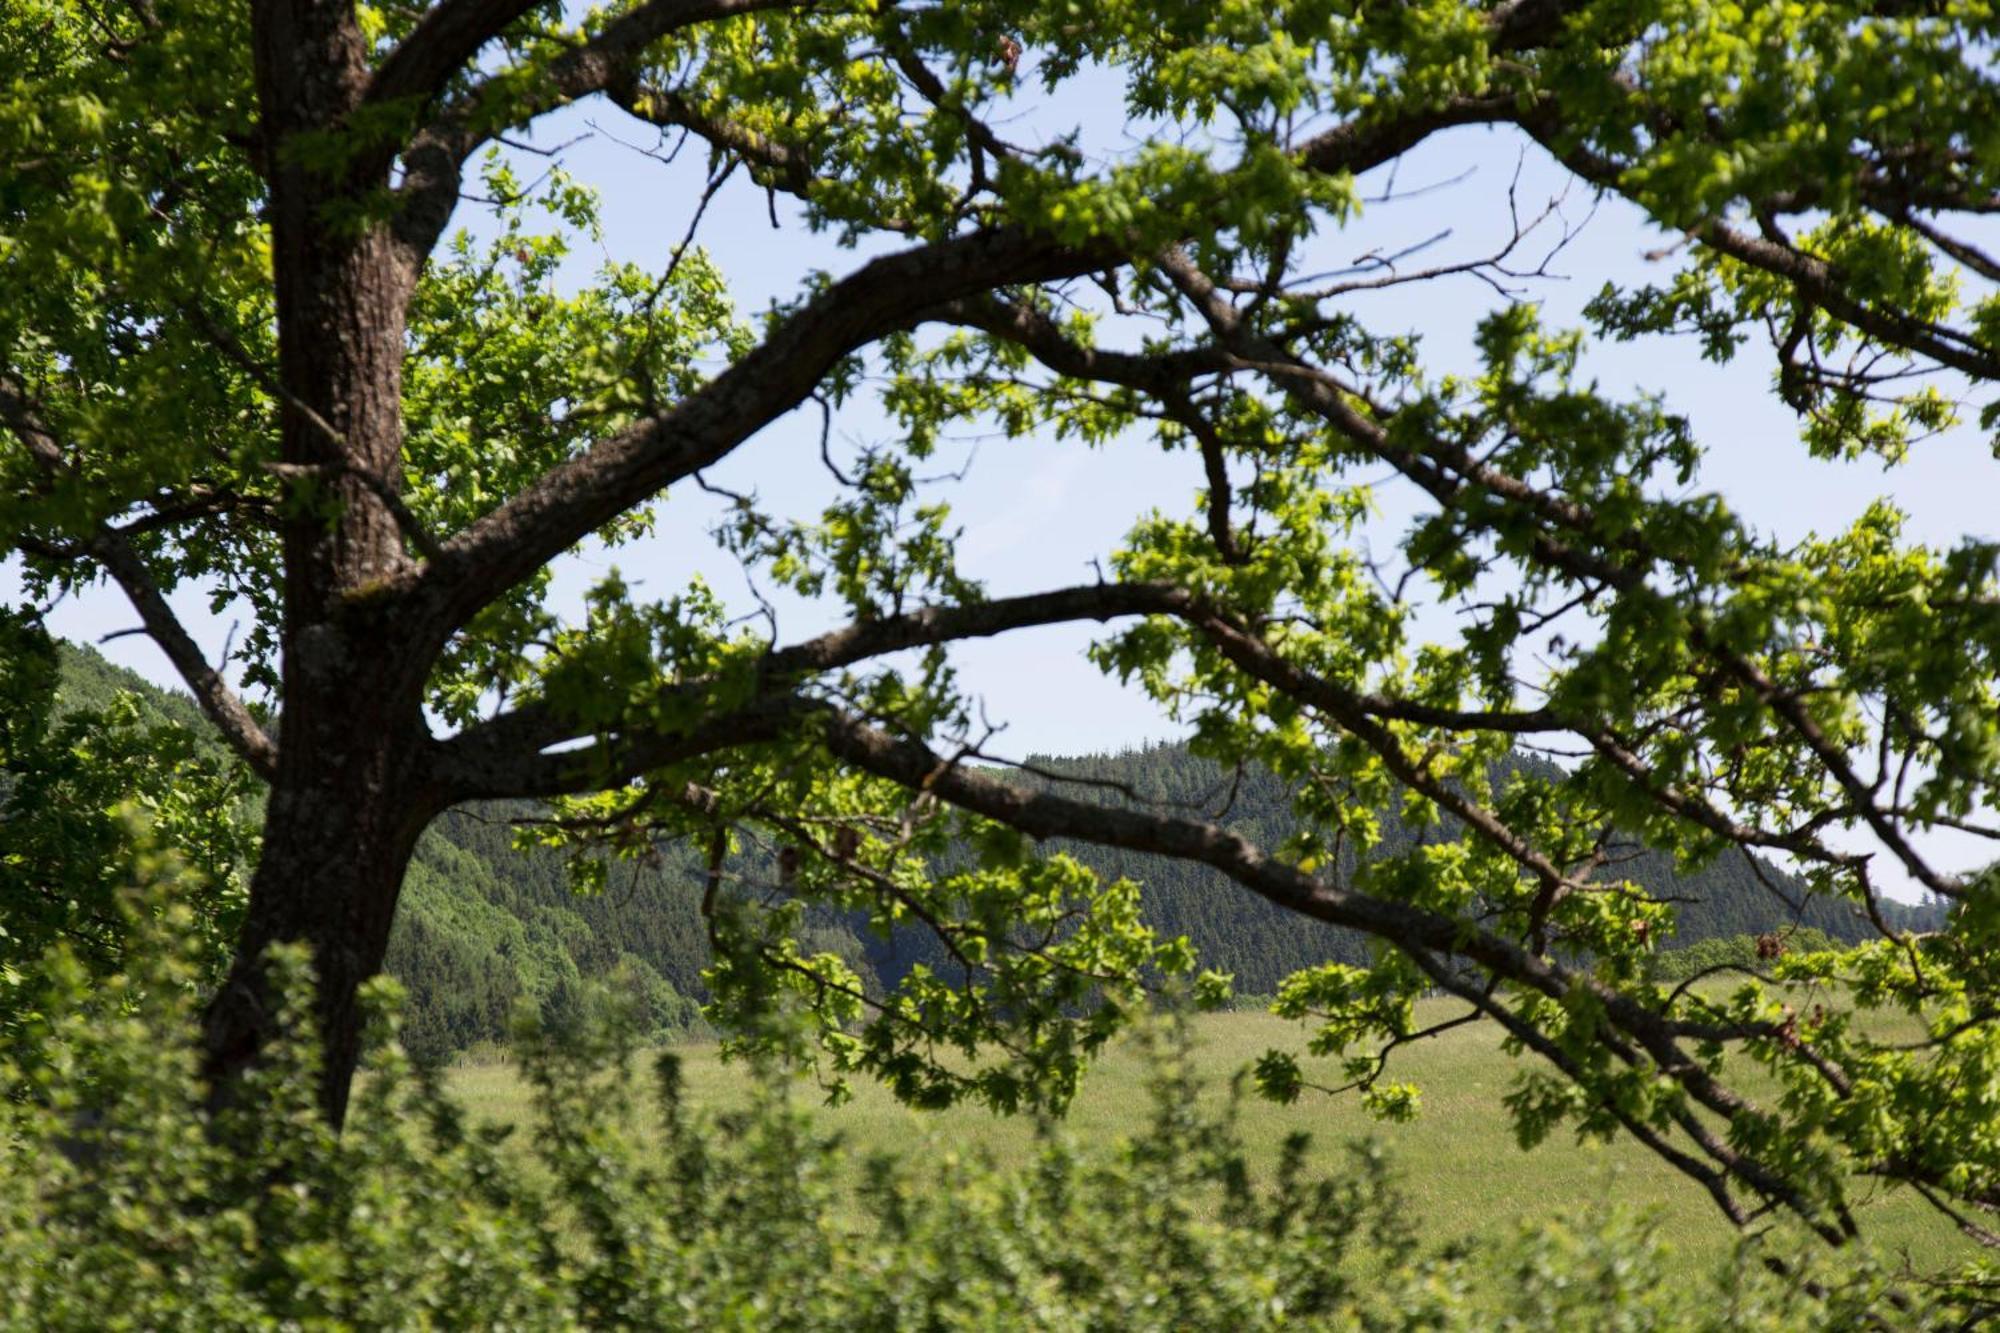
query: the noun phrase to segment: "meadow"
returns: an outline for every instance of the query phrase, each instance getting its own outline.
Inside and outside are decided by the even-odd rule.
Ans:
[[[1385,1149],[1423,1234],[1436,1241],[1497,1235],[1522,1224],[1562,1219],[1587,1225],[1610,1203],[1650,1210],[1664,1239],[1693,1260],[1720,1259],[1735,1236],[1706,1193],[1635,1143],[1580,1141],[1562,1131],[1531,1151],[1518,1148],[1502,1102],[1522,1063],[1501,1051],[1499,1033],[1490,1023],[1453,1029],[1397,1052],[1389,1076],[1422,1088],[1421,1114],[1410,1123],[1384,1123],[1365,1113],[1356,1097],[1308,1093],[1292,1106],[1273,1105],[1246,1091],[1237,1104],[1238,1126],[1254,1169],[1273,1165],[1287,1136],[1303,1130],[1313,1137],[1309,1169],[1322,1174],[1342,1169],[1348,1141],[1371,1137]],[[974,1107],[922,1113],[897,1104],[882,1087],[857,1081],[852,1102],[814,1111],[817,1125],[840,1135],[852,1164],[882,1152],[929,1160],[983,1150],[1004,1166],[1027,1161],[1038,1131],[1032,1119],[997,1117]],[[1126,1042],[1098,1061],[1058,1131],[1086,1144],[1106,1144],[1131,1133],[1148,1111],[1152,1061],[1138,1043]],[[1924,1272],[1951,1265],[1977,1251],[1912,1193],[1860,1185],[1857,1215],[1869,1245]],[[1234,1012],[1193,1018],[1191,1057],[1209,1103],[1219,1109],[1229,1098],[1232,1078],[1269,1047],[1297,1049],[1302,1036],[1296,1026],[1260,1012]],[[530,1115],[519,1071],[507,1063],[460,1064],[450,1072],[449,1088],[475,1119],[515,1125]],[[751,1077],[741,1065],[722,1061],[713,1045],[679,1046],[689,1099],[699,1110],[724,1111],[748,1101]],[[801,1083],[797,1096],[810,1102],[818,1096],[814,1085]],[[1441,1000],[1421,1020],[1450,1014]]]

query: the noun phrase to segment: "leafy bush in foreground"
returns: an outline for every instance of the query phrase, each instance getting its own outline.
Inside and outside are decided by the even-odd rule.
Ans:
[[[980,1159],[873,1161],[850,1191],[837,1153],[771,1078],[748,1113],[703,1117],[682,1105],[674,1057],[660,1056],[652,1097],[633,1078],[636,1048],[619,1023],[521,1042],[536,1113],[523,1145],[467,1123],[460,1110],[388,1040],[378,1039],[345,1135],[331,1133],[317,1112],[314,1043],[292,1039],[216,1120],[203,1113],[174,910],[140,913],[134,973],[95,988],[61,952],[43,968],[49,1023],[38,1062],[10,1070],[0,1184],[0,1325],[35,1329],[494,1328],[1488,1329],[1497,1327],[1803,1329],[1926,1325],[1931,1315],[1851,1264],[1828,1290],[1799,1262],[1777,1276],[1747,1249],[1727,1271],[1690,1275],[1639,1219],[1537,1229],[1493,1250],[1435,1249],[1412,1232],[1380,1157],[1357,1147],[1339,1179],[1307,1180],[1305,1139],[1290,1143],[1272,1180],[1253,1180],[1230,1118],[1203,1115],[1175,1042],[1159,1043],[1151,1111],[1129,1142],[1081,1149],[1052,1134],[1030,1170],[1007,1173]],[[289,1031],[306,1029],[309,966],[296,951],[275,956]],[[393,1034],[393,996],[377,992],[378,1038]]]

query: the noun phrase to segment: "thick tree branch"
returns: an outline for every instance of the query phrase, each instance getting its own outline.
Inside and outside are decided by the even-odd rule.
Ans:
[[[557,797],[616,788],[648,773],[712,753],[777,740],[796,726],[800,718],[818,706],[796,696],[764,696],[736,710],[710,715],[682,731],[614,733],[602,736],[587,746],[544,753],[525,753],[504,743],[518,738],[512,735],[484,736],[469,744],[463,738],[434,747],[431,771],[454,803],[475,800]]]
[[[2000,378],[2000,352],[1970,335],[1887,306],[1872,305],[1854,296],[1837,267],[1777,236],[1754,234],[1717,217],[1695,225],[1689,234],[1714,251],[1784,280],[1802,301],[1883,343],[1926,356],[1938,364],[1985,381]],[[1514,121],[1573,173],[1596,187],[1629,195],[1624,164],[1575,143],[1558,104],[1545,100],[1518,106]],[[1615,82],[1632,104],[1629,114],[1642,125],[1651,119],[1640,105],[1641,92],[1624,81]],[[1991,206],[1989,199],[1967,199],[1966,205],[1976,211]],[[1945,201],[1926,195],[1923,207],[1942,208]],[[1768,199],[1746,200],[1753,209],[1768,208]],[[1877,194],[1874,201],[1878,208],[1891,202]]]
[[[279,747],[228,684],[222,673],[210,664],[167,603],[141,559],[121,537],[106,536],[97,543],[97,556],[138,612],[149,635],[164,652],[209,719],[250,767],[268,782],[276,775]]]
[[[1149,393],[1184,389],[1194,377],[1225,372],[1233,368],[1236,360],[1219,347],[1201,345],[1141,355],[1076,343],[1049,315],[1023,303],[988,294],[940,304],[936,317],[1021,345],[1051,370],[1070,378],[1125,386]]]
[[[1298,146],[1295,151],[1304,167],[1326,173],[1359,173],[1400,156],[1435,133],[1464,125],[1513,123],[1520,115],[1520,98],[1512,92],[1451,99],[1438,106],[1387,116],[1361,116],[1332,128]]]
[[[705,23],[745,14],[811,8],[815,0],[649,0],[607,24],[586,41],[552,61],[536,83],[533,96],[524,102],[518,88],[489,80],[411,137],[401,150],[404,178],[396,193],[399,210],[395,231],[411,267],[422,265],[442,234],[459,200],[464,162],[495,135],[524,125],[567,104],[629,86],[635,81],[647,49],[669,34]],[[441,54],[412,56],[411,75],[396,74],[397,85],[421,85],[417,66],[431,72],[445,65],[442,49],[463,50],[474,28],[467,22],[453,20],[454,42],[439,41]],[[392,69],[386,62],[370,91],[373,96]],[[512,6],[516,0],[493,0],[496,12]],[[478,0],[461,0],[461,8],[470,8]]]
[[[1086,347],[1072,341],[1054,321],[1030,307],[989,297],[950,303],[943,316],[1018,344],[1059,374],[1132,388],[1150,394],[1171,393],[1192,374],[1246,362],[1274,376],[1287,394],[1450,506],[1468,482],[1530,508],[1555,525],[1589,539],[1601,526],[1585,506],[1570,498],[1550,495],[1441,440],[1425,458],[1399,443],[1322,372],[1243,327],[1237,312],[1212,284],[1181,257],[1170,255],[1163,262],[1214,326],[1220,340],[1238,354],[1202,345],[1149,356]],[[1378,701],[1341,696],[1321,683],[1281,680],[1283,660],[1272,657],[1260,664],[1238,659],[1238,665],[1307,699],[1336,719],[1343,715],[1492,730],[1567,731],[1587,741],[1663,808],[1745,846],[1765,846],[1827,865],[1852,866],[1858,859],[1798,830],[1768,830],[1745,824],[1707,802],[1656,780],[1642,762],[1594,719],[1562,716],[1546,710],[1472,720],[1441,710],[1427,718],[1418,710],[1386,711]],[[1725,665],[1792,726],[1826,766],[1874,830],[1921,883],[1948,896],[1956,890],[1924,861],[1876,801],[1852,765],[1815,724],[1802,702],[1781,692],[1743,653],[1716,647]],[[1642,582],[1644,565],[1660,558],[1634,533],[1619,542],[1640,564],[1607,561],[1571,543],[1544,536],[1534,546],[1537,557],[1575,575],[1630,591]],[[1561,878],[1547,864],[1532,867],[1554,894]],[[1499,842],[1512,855],[1526,845],[1510,835]],[[1225,629],[1238,654],[1251,641]],[[1705,631],[1697,627],[1699,642],[1712,648]]]
[[[682,94],[670,89],[633,84],[608,89],[611,100],[635,118],[657,127],[684,129],[704,140],[717,152],[738,158],[768,183],[798,198],[806,197],[815,179],[807,156],[799,150],[736,123],[699,112]],[[884,219],[887,230],[903,230],[894,220]]]
[[[1548,996],[1561,997],[1577,986],[1593,992],[1631,1043],[1622,1044],[1626,1060],[1649,1059],[1710,1111],[1728,1118],[1754,1109],[1716,1081],[1678,1045],[1683,1036],[1727,1040],[1755,1034],[1747,1030],[1677,1022],[1590,978],[1471,923],[1343,889],[1276,860],[1238,835],[1203,821],[1102,806],[1001,781],[942,759],[919,742],[899,739],[831,707],[790,694],[687,731],[650,738],[614,738],[582,756],[545,756],[587,786],[602,786],[611,768],[635,777],[646,766],[766,738],[816,718],[834,755],[847,763],[1043,838],[1064,838],[1202,862],[1289,910],[1371,934],[1417,954],[1456,955]],[[1386,754],[1402,754],[1401,746],[1361,709],[1386,703],[1348,694],[1291,668],[1269,648],[1180,588],[1164,585],[1102,585],[964,607],[932,608],[882,622],[860,623],[768,655],[770,684],[918,645],[1060,619],[1105,618],[1119,613],[1176,615],[1196,624],[1245,670],[1335,712],[1334,720]],[[1822,1230],[1841,1230],[1817,1216],[1782,1175],[1731,1149],[1689,1117],[1685,1128],[1728,1176],[1802,1211]],[[1425,774],[1399,772],[1398,776],[1429,792]],[[1709,1167],[1696,1176],[1712,1187],[1717,1181]],[[1682,1153],[1674,1164],[1685,1171],[1692,1161]]]
[[[1171,616],[1241,638],[1240,652],[1265,654],[1265,676],[1280,676],[1277,655],[1267,647],[1255,651],[1231,620],[1185,587],[1166,583],[1102,583],[975,603],[921,608],[898,615],[857,622],[796,644],[773,649],[759,662],[755,698],[787,698],[814,676],[906,650],[990,636],[1031,627],[1152,615]],[[542,700],[531,700],[444,743],[439,752],[446,770],[476,782],[482,794],[503,786],[514,796],[550,795],[572,790],[572,767],[544,753],[551,747],[586,738],[574,721]],[[1368,718],[1458,729],[1527,734],[1568,729],[1569,723],[1543,710],[1457,710],[1364,692],[1341,690],[1296,667],[1281,678],[1306,691],[1307,702],[1328,703]],[[717,685],[705,678],[669,686],[659,702],[696,703]],[[549,780],[562,785],[545,791],[534,784]]]
[[[275,775],[278,746],[201,651],[171,609],[145,565],[124,534],[106,526],[82,544],[83,551],[96,559],[119,585],[138,612],[147,631],[169,659],[206,714],[236,752],[266,781]],[[0,374],[0,417],[51,481],[71,470],[64,451],[13,377]]]
[[[851,765],[1041,839],[1060,838],[1204,863],[1280,907],[1387,941],[1420,961],[1429,956],[1466,958],[1497,975],[1556,999],[1582,989],[1603,1005],[1608,1021],[1639,1045],[1661,1073],[1675,1080],[1699,1103],[1725,1119],[1759,1112],[1680,1048],[1672,1021],[1622,993],[1468,922],[1338,887],[1276,859],[1240,835],[1211,823],[1144,810],[1113,808],[1004,782],[947,760],[916,740],[898,738],[855,717],[830,709],[823,719],[825,742],[834,755]],[[1697,1140],[1725,1171],[1763,1195],[1783,1200],[1823,1233],[1831,1225],[1780,1173],[1702,1132]],[[1702,1129],[1689,1115],[1682,1128]]]
[[[466,69],[479,51],[509,26],[539,6],[543,0],[445,0],[433,7],[375,70],[363,99],[364,105],[379,105],[413,98],[428,105],[443,93],[450,80]]]
[[[400,588],[428,599],[424,614],[445,633],[460,626],[481,607],[598,528],[674,482],[718,461],[759,430],[803,402],[835,363],[883,335],[916,322],[936,303],[1009,282],[1041,282],[1092,271],[1103,266],[1107,255],[1068,247],[1009,227],[940,241],[872,261],[780,322],[759,347],[665,413],[647,418],[563,464],[444,544],[438,556]]]
[[[1794,246],[1743,231],[1719,220],[1698,226],[1694,235],[1714,250],[1786,280],[1802,299],[1882,342],[1927,356],[1937,363],[1982,380],[2000,379],[2000,353],[1952,330],[1892,308],[1868,304],[1851,295],[1841,274],[1831,264]]]
[[[1030,626],[1173,611],[1190,603],[1188,593],[1170,585],[1100,584],[964,606],[922,608],[897,616],[862,622],[768,653],[758,666],[757,699],[786,698],[810,676],[910,648],[992,635]],[[469,730],[440,747],[445,772],[478,784],[482,793],[502,786],[521,796],[552,795],[566,790],[575,765],[542,753],[551,747],[584,738],[575,722],[544,700],[536,698]],[[694,680],[668,687],[664,696],[692,704],[716,686],[711,680]],[[537,782],[556,782],[558,787],[544,791]]]
[[[1249,328],[1214,284],[1182,255],[1169,253],[1160,264],[1212,326],[1219,341],[1243,358],[1242,366],[1269,374],[1283,391],[1349,439],[1396,468],[1446,506],[1454,505],[1467,484],[1526,508],[1578,540],[1542,533],[1529,546],[1535,560],[1576,578],[1630,593],[1643,587],[1648,566],[1671,562],[1650,546],[1642,532],[1625,532],[1609,543],[1615,556],[1591,548],[1606,529],[1589,507],[1573,498],[1548,492],[1473,456],[1464,446],[1434,439],[1420,452],[1404,445],[1357,403],[1365,401],[1329,375]],[[1926,889],[1955,898],[1960,887],[1931,867],[1887,814],[1842,748],[1822,731],[1801,697],[1778,687],[1747,654],[1714,638],[1701,617],[1690,615],[1689,639],[1744,685],[1809,747],[1883,842]],[[1578,732],[1588,738],[1600,728],[1586,724]]]
[[[1009,285],[1049,281],[1100,270],[1129,258],[1110,242],[1084,251],[1006,227],[944,240],[874,261],[825,292],[773,332],[759,349],[676,407],[595,445],[449,542],[426,577],[447,630],[458,627],[483,604],[617,514],[727,454],[751,434],[800,403],[832,363],[885,333],[933,316],[934,308]],[[1319,169],[1361,171],[1389,160],[1443,125],[1508,118],[1514,99],[1492,97],[1321,137],[1308,154]],[[606,90],[644,115],[650,112],[635,89],[616,92],[617,77],[635,50],[630,35],[613,41],[607,28],[604,42],[566,64],[553,82],[564,97]],[[804,165],[780,145],[740,142],[721,132],[732,127],[701,124],[691,127],[781,177],[787,189],[805,189]],[[648,93],[662,101],[649,113],[675,124],[699,119],[666,94]],[[771,7],[756,0],[731,0],[748,9]]]

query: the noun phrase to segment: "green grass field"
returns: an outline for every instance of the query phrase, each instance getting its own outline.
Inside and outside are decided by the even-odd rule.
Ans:
[[[1526,1153],[1517,1147],[1500,1098],[1511,1088],[1518,1062],[1503,1053],[1491,1023],[1458,1028],[1399,1052],[1389,1076],[1422,1086],[1422,1114],[1411,1124],[1383,1124],[1364,1113],[1355,1098],[1309,1094],[1288,1108],[1244,1096],[1239,1125],[1254,1164],[1270,1164],[1287,1134],[1303,1129],[1314,1137],[1313,1162],[1322,1171],[1339,1170],[1347,1140],[1372,1136],[1385,1146],[1425,1233],[1438,1240],[1492,1233],[1526,1222],[1583,1215],[1608,1202],[1657,1209],[1663,1236],[1691,1257],[1720,1257],[1735,1235],[1705,1193],[1635,1143],[1579,1143],[1564,1133]],[[1003,1164],[1024,1158],[1032,1149],[1034,1125],[1025,1118],[1000,1118],[971,1107],[928,1113],[903,1108],[878,1086],[859,1082],[852,1103],[816,1113],[821,1127],[841,1133],[857,1163],[872,1153],[943,1155],[982,1145]],[[1908,1191],[1865,1190],[1858,1215],[1869,1244],[1928,1271],[1972,1255],[1976,1250]],[[1088,1076],[1064,1130],[1085,1143],[1110,1141],[1129,1132],[1148,1109],[1147,1057],[1129,1045],[1111,1051]],[[1222,1101],[1232,1076],[1270,1046],[1297,1048],[1299,1028],[1262,1013],[1229,1013],[1194,1019],[1194,1056],[1209,1098]],[[518,1123],[529,1115],[518,1071],[507,1065],[466,1065],[453,1069],[449,1086],[474,1117],[491,1123]],[[723,1063],[710,1045],[681,1048],[690,1100],[699,1107],[722,1111],[746,1100],[748,1075],[740,1066]],[[1432,1019],[1451,1013],[1441,1002]]]

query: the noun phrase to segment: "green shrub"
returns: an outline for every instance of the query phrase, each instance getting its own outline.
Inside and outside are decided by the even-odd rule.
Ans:
[[[1156,1040],[1153,1096],[1128,1142],[1076,1146],[1052,1128],[1030,1170],[1006,1172],[981,1157],[872,1161],[853,1190],[840,1185],[839,1145],[820,1136],[773,1071],[747,1113],[705,1118],[683,1106],[674,1056],[658,1055],[650,1093],[634,1075],[650,1018],[643,992],[591,1005],[596,1021],[523,1030],[519,1051],[535,1113],[523,1143],[474,1126],[394,1041],[394,985],[376,988],[377,1037],[344,1134],[334,1135],[316,1116],[313,1043],[286,1039],[223,1115],[205,1118],[191,1040],[191,1003],[176,938],[186,913],[154,904],[137,916],[131,971],[101,985],[59,950],[41,969],[49,1016],[40,1059],[11,1069],[0,1178],[0,1326],[42,1329],[1052,1329],[1824,1329],[1925,1324],[1922,1307],[1888,1302],[1882,1278],[1843,1262],[1837,1284],[1805,1260],[1774,1274],[1750,1248],[1723,1272],[1687,1271],[1640,1218],[1613,1215],[1529,1232],[1493,1250],[1437,1249],[1415,1234],[1380,1155],[1357,1146],[1339,1179],[1308,1180],[1304,1136],[1290,1143],[1272,1180],[1253,1180],[1231,1116],[1200,1113],[1183,1046],[1167,1023]],[[283,952],[275,960],[288,1032],[301,1033],[310,986],[307,959]]]
[[[1652,974],[1657,981],[1676,984],[1712,974],[1728,973],[1769,975],[1776,959],[1783,956],[1820,953],[1848,947],[1815,927],[1798,927],[1761,935],[1742,934],[1705,939],[1659,954],[1654,958]]]

